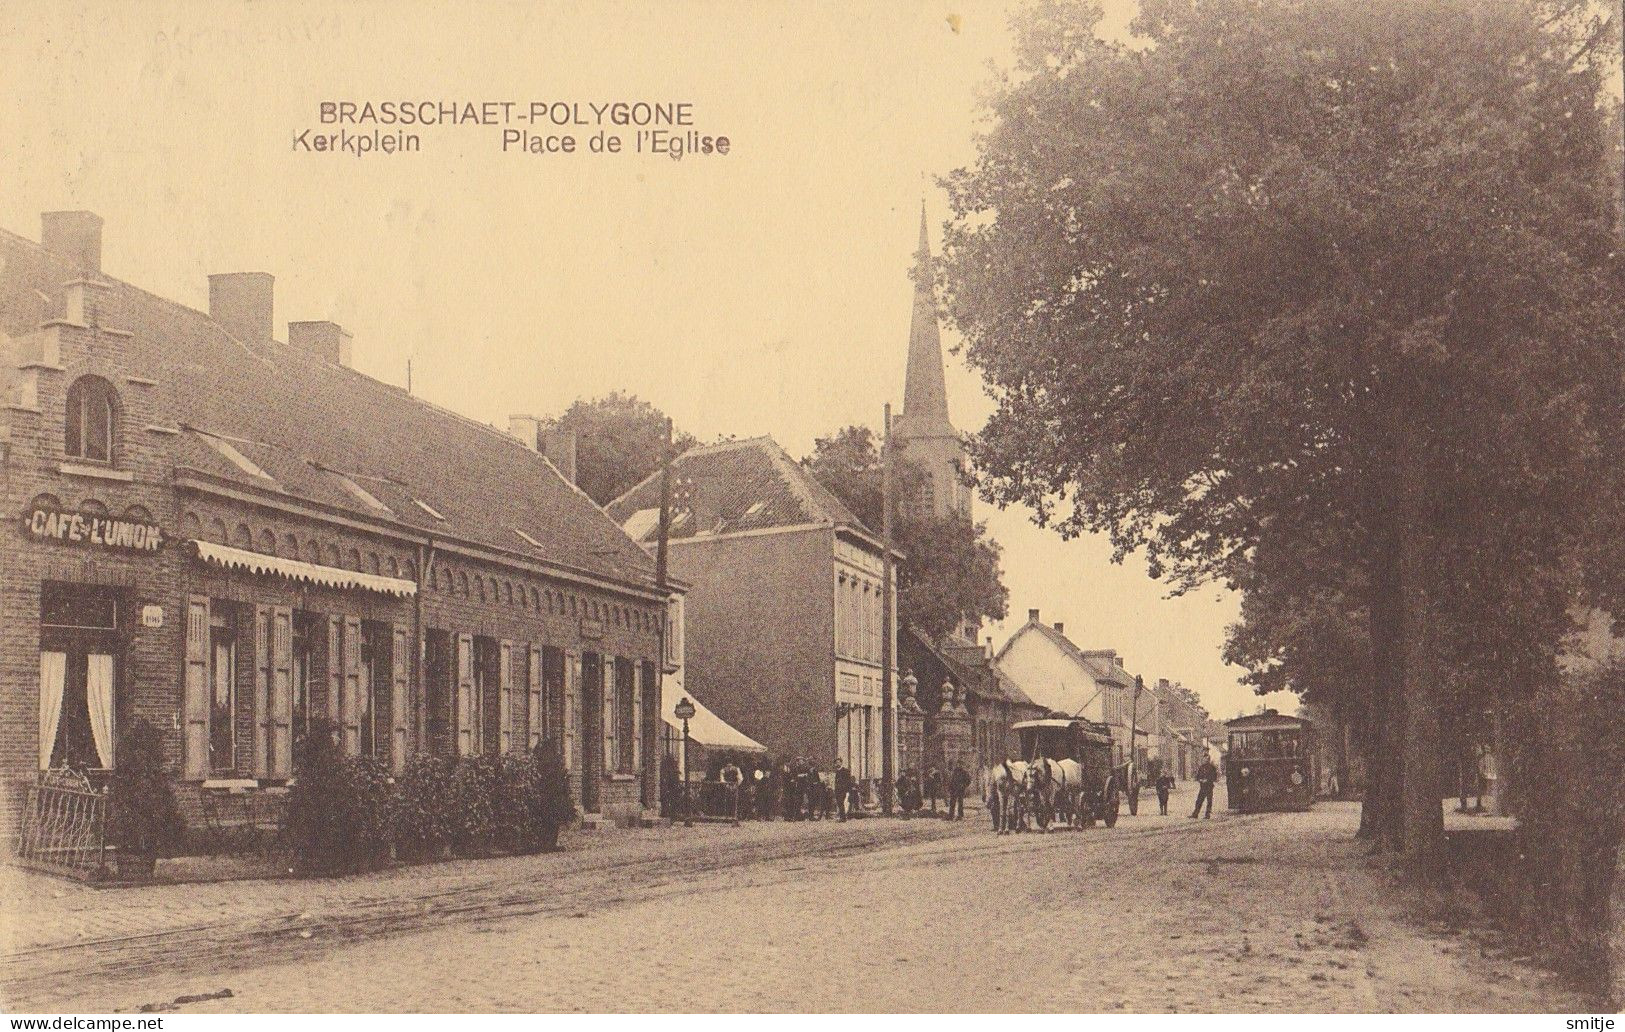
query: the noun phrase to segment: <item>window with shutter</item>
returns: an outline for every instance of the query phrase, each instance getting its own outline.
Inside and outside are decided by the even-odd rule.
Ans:
[[[252,724],[254,733],[253,776],[257,778],[269,778],[272,730],[270,696],[271,670],[270,638],[271,634],[271,611],[269,606],[256,606],[255,613],[254,655],[253,661],[254,677],[253,712]]]
[[[361,644],[361,620],[356,617],[345,617],[343,625],[343,681],[341,709],[342,743],[344,752],[349,755],[357,755],[360,750],[360,715],[362,683]]]
[[[408,730],[411,677],[410,648],[411,640],[408,627],[396,623],[392,628],[391,670],[392,678],[390,699],[391,755],[393,769],[398,772],[404,769],[408,756]]]
[[[620,768],[616,737],[616,733],[618,722],[615,698],[618,687],[616,680],[617,671],[614,662],[610,661],[602,664],[602,689],[600,700],[599,716],[603,734],[603,772],[616,771]]]
[[[506,755],[512,752],[513,746],[512,724],[513,692],[513,642],[506,640],[499,642],[498,697],[498,740],[500,753]]]
[[[567,654],[563,657],[564,725],[564,744],[566,768],[580,773],[578,742],[581,715],[580,711],[579,688],[581,675],[580,658],[573,654]]]
[[[285,778],[292,776],[293,763],[292,731],[294,722],[295,668],[293,643],[294,633],[294,617],[290,607],[273,607],[271,617],[271,686],[270,777]]]
[[[344,683],[344,623],[342,617],[335,616],[328,619],[328,649],[326,654],[328,718],[333,725],[333,733],[337,734],[342,722],[342,702]]]
[[[457,752],[460,756],[472,755],[475,750],[473,731],[474,683],[473,635],[457,635],[457,681],[455,713]]]
[[[207,597],[195,596],[188,600],[187,612],[183,710],[185,720],[184,769],[188,778],[202,778],[207,775],[209,764],[210,642],[210,606]]]
[[[527,729],[527,749],[534,750],[542,741],[546,732],[546,712],[544,708],[543,673],[542,648],[533,644],[528,650],[527,703],[526,707]]]
[[[615,687],[613,717],[617,749],[615,769],[619,772],[629,774],[636,770],[636,688],[633,662],[629,659],[617,657],[613,664]]]

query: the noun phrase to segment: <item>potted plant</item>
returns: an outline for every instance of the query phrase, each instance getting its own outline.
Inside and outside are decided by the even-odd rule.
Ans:
[[[110,778],[108,802],[108,840],[114,847],[119,880],[143,880],[152,878],[158,856],[175,854],[184,838],[184,824],[164,768],[162,739],[158,729],[144,719],[135,719],[121,737],[117,750],[118,762]]]

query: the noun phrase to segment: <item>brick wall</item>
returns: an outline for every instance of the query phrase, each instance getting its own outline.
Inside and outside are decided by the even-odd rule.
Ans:
[[[834,538],[832,529],[673,541],[670,563],[673,574],[691,585],[686,600],[685,686],[720,717],[765,746],[777,761],[804,755],[825,769],[833,768],[837,752],[834,683],[833,590]]]

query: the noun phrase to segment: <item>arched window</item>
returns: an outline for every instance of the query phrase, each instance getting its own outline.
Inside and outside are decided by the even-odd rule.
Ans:
[[[97,376],[84,376],[74,382],[68,390],[66,403],[65,452],[70,457],[109,463],[114,462],[118,406],[117,394],[109,382]]]

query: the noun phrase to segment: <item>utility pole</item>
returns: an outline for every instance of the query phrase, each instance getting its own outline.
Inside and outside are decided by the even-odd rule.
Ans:
[[[1136,674],[1131,707],[1131,721],[1129,741],[1128,782],[1126,789],[1128,794],[1131,816],[1137,816],[1138,794],[1139,787],[1137,763],[1137,728],[1138,703],[1144,684],[1143,676]]]
[[[894,781],[895,717],[893,710],[894,687],[892,670],[894,604],[892,547],[893,467],[891,421],[891,405],[886,403],[883,415],[883,437],[881,449],[882,479],[882,564],[883,586],[882,645],[882,812],[889,816],[893,810],[892,790]]]
[[[664,444],[661,461],[661,487],[656,556],[655,585],[662,609],[658,625],[656,677],[655,684],[647,689],[653,692],[652,704],[646,703],[644,707],[645,719],[651,721],[650,726],[658,728],[664,705],[663,686],[667,663],[668,627],[671,617],[668,583],[668,552],[670,520],[673,431],[672,421],[669,416],[665,422]],[[660,750],[648,750],[651,754],[645,757],[643,806],[656,806],[661,798],[658,783],[662,766],[661,759],[653,754]],[[682,775],[686,800],[688,773],[688,724],[685,718]],[[655,741],[659,742],[662,736],[656,731]]]

